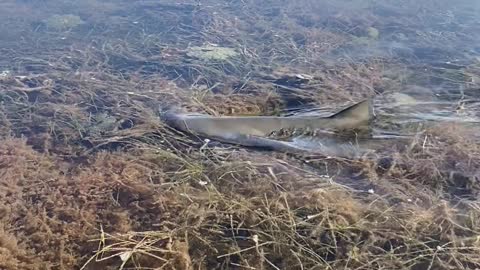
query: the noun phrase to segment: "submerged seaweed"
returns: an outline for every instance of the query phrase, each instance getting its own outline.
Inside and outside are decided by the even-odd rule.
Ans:
[[[422,1],[223,1],[209,0],[191,4],[174,1],[5,1],[0,4],[0,172],[0,269],[272,269],[480,269],[479,243],[480,139],[478,131],[480,75],[478,56],[478,5],[458,2],[453,9],[442,0]],[[219,115],[259,115],[326,114],[367,97],[374,98],[376,118],[372,139],[342,138],[342,147],[357,154],[355,159],[340,157],[337,146],[324,155],[293,155],[227,145],[183,134],[163,124],[158,117],[158,108],[177,107],[187,111]],[[306,147],[317,147],[326,137],[295,138]],[[38,31],[47,18],[55,18],[55,31]],[[50,17],[74,12],[78,17]]]
[[[64,30],[68,30],[76,27],[80,25],[85,23],[79,16],[70,14],[62,15],[58,15],[58,14],[52,16],[45,20],[45,22],[44,22],[48,29],[57,30],[59,31]]]
[[[204,60],[226,60],[230,58],[238,56],[238,54],[235,50],[231,48],[208,45],[209,46],[193,47],[189,48],[187,54],[188,56],[198,58]]]

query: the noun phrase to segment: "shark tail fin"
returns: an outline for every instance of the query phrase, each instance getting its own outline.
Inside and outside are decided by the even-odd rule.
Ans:
[[[350,106],[329,117],[332,119],[337,119],[341,121],[343,120],[347,121],[352,122],[352,127],[368,127],[372,120],[374,116],[373,110],[372,103],[371,99],[367,99],[365,100]]]

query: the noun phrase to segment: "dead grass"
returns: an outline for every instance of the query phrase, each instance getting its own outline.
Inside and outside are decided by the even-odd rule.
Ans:
[[[414,198],[392,204],[392,200],[380,194],[360,195],[331,182],[328,177],[312,174],[294,163],[283,164],[280,160],[261,153],[235,152],[202,153],[197,151],[185,153],[163,145],[139,144],[128,152],[99,153],[90,157],[80,166],[33,150],[20,139],[7,139],[2,142],[2,182],[4,245],[8,251],[4,265],[17,268],[36,269],[43,263],[54,263],[66,269],[83,262],[87,269],[129,267],[140,269],[151,267],[162,267],[166,269],[226,268],[238,265],[257,268],[302,269],[314,267],[330,268],[365,269],[419,268],[446,269],[450,267],[471,268],[478,264],[478,207],[475,201],[449,202],[424,193],[431,201],[427,202]],[[393,176],[389,174],[381,175],[376,184],[389,191],[390,198],[400,190],[389,186],[389,181],[399,181],[430,188],[426,182],[407,180],[419,167],[413,167]],[[398,154],[407,161],[410,152]],[[429,166],[418,158],[415,163]],[[430,180],[447,181],[445,177]],[[54,248],[45,250],[45,243]]]
[[[417,135],[410,143],[404,151],[396,154],[388,163],[387,168],[382,169],[381,176],[393,180],[398,183],[412,185],[414,189],[424,188],[426,192],[430,192],[440,197],[461,198],[469,198],[476,197],[478,193],[478,175],[479,159],[477,158],[479,150],[475,142],[472,138],[471,130],[466,129],[456,124],[443,124],[435,126],[423,133]]]

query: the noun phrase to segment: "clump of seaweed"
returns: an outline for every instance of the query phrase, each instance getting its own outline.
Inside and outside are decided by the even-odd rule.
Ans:
[[[454,124],[442,124],[444,125],[431,127],[427,132],[419,134],[413,139],[408,147],[399,155],[391,161],[392,165],[387,171],[387,175],[393,179],[399,179],[401,174],[407,176],[404,182],[408,182],[413,185],[425,186],[432,191],[447,199],[458,198],[473,198],[478,195],[479,189],[478,169],[480,160],[477,158],[480,150],[474,140],[472,140],[471,131]]]
[[[238,56],[238,54],[234,49],[225,47],[221,47],[209,45],[205,46],[202,46],[192,47],[188,49],[187,56],[198,58],[204,60],[215,60],[220,61],[225,60]]]
[[[72,29],[76,27],[85,23],[79,16],[71,14],[59,15],[57,14],[52,16],[45,20],[45,24],[48,29],[59,31],[63,31]]]

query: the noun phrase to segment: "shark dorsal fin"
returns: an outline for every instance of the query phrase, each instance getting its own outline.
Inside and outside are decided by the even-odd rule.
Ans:
[[[369,123],[373,117],[373,110],[370,98],[350,106],[331,116],[329,117],[335,119],[350,118],[355,119],[359,122],[364,122]]]

